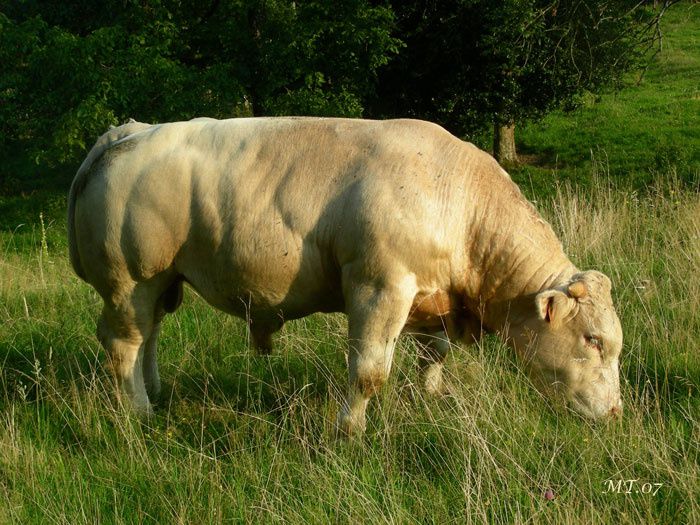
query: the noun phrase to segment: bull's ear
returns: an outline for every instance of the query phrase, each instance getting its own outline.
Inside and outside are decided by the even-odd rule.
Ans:
[[[573,307],[574,301],[561,291],[557,290],[547,290],[537,294],[535,299],[537,311],[539,318],[551,324],[552,327],[556,327],[561,324],[570,312]]]

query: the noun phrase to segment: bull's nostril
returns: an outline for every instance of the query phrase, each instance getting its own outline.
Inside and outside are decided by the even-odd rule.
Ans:
[[[618,418],[622,417],[622,409],[621,405],[616,405],[611,408],[609,413],[611,417]]]

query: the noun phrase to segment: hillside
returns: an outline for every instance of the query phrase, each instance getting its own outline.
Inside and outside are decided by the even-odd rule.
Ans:
[[[617,183],[640,188],[672,173],[689,185],[696,187],[700,180],[700,3],[681,3],[668,11],[662,21],[663,49],[654,58],[645,72],[629,78],[627,85],[619,92],[586,97],[581,107],[570,113],[556,112],[539,121],[522,126],[517,137],[519,149],[527,165],[513,171],[514,178],[527,188],[531,186],[548,194],[554,181],[570,180],[587,185],[592,173],[604,174]]]

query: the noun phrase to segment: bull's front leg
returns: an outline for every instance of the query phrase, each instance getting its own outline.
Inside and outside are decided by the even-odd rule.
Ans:
[[[443,377],[444,363],[453,344],[471,345],[478,342],[481,338],[483,331],[482,323],[477,316],[463,311],[455,318],[445,318],[444,330],[429,334],[413,334],[418,342],[418,367],[421,384],[427,394],[438,397],[450,393],[445,383]]]
[[[365,414],[370,397],[376,393],[386,381],[391,368],[395,344],[403,328],[415,294],[415,288],[410,282],[386,287],[360,286],[350,292],[350,301],[346,300],[349,323],[349,352],[348,356],[349,384],[347,396],[338,418],[338,429],[341,434],[351,436],[363,433],[366,427]]]
[[[443,379],[443,366],[450,349],[450,342],[446,333],[442,331],[431,335],[427,335],[423,334],[415,336],[419,344],[418,366],[421,383],[426,393],[433,396],[439,396],[444,395],[447,391]]]

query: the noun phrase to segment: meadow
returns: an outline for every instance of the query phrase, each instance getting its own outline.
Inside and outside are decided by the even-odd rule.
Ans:
[[[0,197],[0,523],[631,523],[700,523],[700,199],[697,164],[700,97],[691,83],[700,67],[697,33],[700,9],[684,4],[666,20],[667,44],[638,87],[588,103],[575,114],[555,114],[522,130],[522,150],[543,160],[536,166],[518,168],[513,175],[559,235],[570,258],[582,269],[597,268],[610,276],[625,338],[621,367],[624,418],[595,424],[556,408],[535,391],[510,350],[492,335],[474,347],[455,347],[445,366],[451,393],[442,399],[426,398],[417,387],[415,347],[410,339],[400,340],[391,380],[369,407],[367,436],[351,442],[336,439],[333,426],[346,384],[344,352],[346,324],[343,315],[318,315],[286,324],[270,357],[252,353],[245,323],[212,309],[188,289],[181,310],[165,319],[159,352],[164,387],[153,418],[141,421],[116,407],[102,351],[94,334],[101,299],[73,274],[68,262],[64,221],[66,188],[45,188]],[[652,117],[637,118],[643,99]]]
[[[597,268],[610,275],[615,285],[614,296],[626,335],[621,366],[625,415],[620,422],[594,424],[554,408],[532,388],[508,349],[494,337],[473,348],[455,348],[448,365],[451,395],[443,399],[425,398],[416,387],[415,350],[410,340],[401,341],[392,380],[370,408],[368,433],[360,442],[335,440],[333,427],[345,382],[343,350],[345,329],[343,316],[316,316],[287,324],[271,357],[257,356],[249,350],[245,323],[215,311],[189,291],[182,309],[165,321],[160,352],[165,387],[154,418],[144,422],[124,414],[115,405],[93,328],[101,303],[95,293],[73,275],[66,260],[61,224],[39,225],[29,233],[3,233],[0,248],[0,523],[99,523],[349,522],[416,523],[420,522],[699,523],[700,472],[698,444],[700,440],[700,285],[697,278],[700,255],[700,197],[669,183],[645,196],[610,190],[602,180],[590,191],[563,186],[554,198],[541,206],[574,261],[582,268]],[[551,502],[542,496],[548,488],[556,495]]]
[[[519,150],[528,164],[515,170],[514,176],[527,189],[533,186],[536,194],[550,193],[554,180],[566,180],[579,185],[589,185],[593,172],[608,171],[614,180],[640,190],[671,171],[675,172],[678,179],[690,187],[697,187],[700,182],[700,85],[697,78],[700,67],[700,7],[697,3],[683,2],[668,11],[662,23],[662,49],[646,69],[629,77],[621,91],[585,96],[574,113],[553,112],[540,121],[527,123],[518,130]]]

